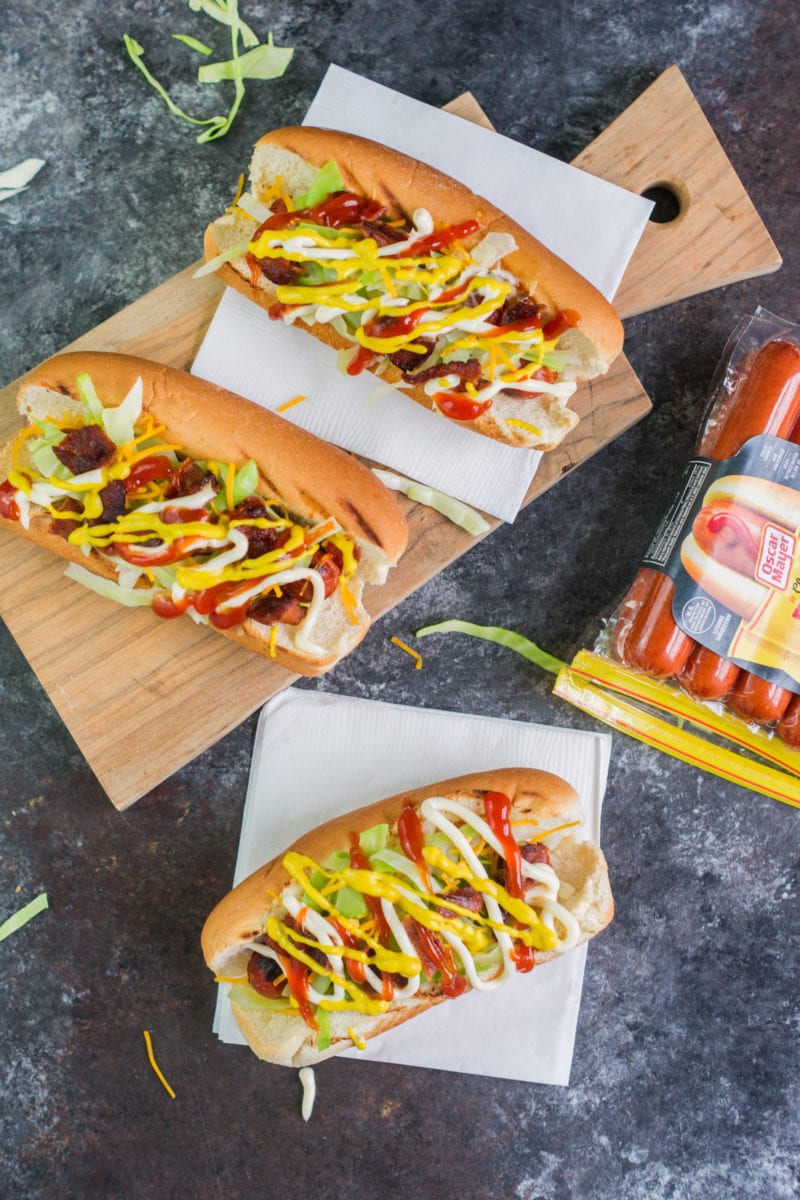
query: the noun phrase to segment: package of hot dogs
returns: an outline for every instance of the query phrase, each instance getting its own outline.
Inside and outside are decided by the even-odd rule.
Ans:
[[[800,328],[760,309],[734,332],[712,383],[711,396],[694,453],[625,597],[604,626],[591,650],[582,652],[557,681],[557,693],[635,736],[716,773],[800,807],[800,699]]]

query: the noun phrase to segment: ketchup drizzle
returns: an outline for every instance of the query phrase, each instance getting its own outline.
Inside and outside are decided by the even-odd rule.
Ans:
[[[414,934],[424,953],[441,975],[443,995],[454,998],[464,993],[466,986],[466,980],[458,972],[451,947],[443,943],[436,935],[419,922],[412,919]]]
[[[281,953],[277,955],[280,964],[285,974],[290,992],[297,1002],[300,1013],[305,1023],[312,1029],[317,1031],[319,1026],[315,1018],[309,995],[309,984],[310,972],[307,966],[289,954]]]
[[[581,317],[577,311],[570,309],[564,309],[555,315],[543,328],[543,335],[546,340],[551,340],[561,336],[565,332],[571,328],[577,327],[580,323]]]
[[[340,191],[332,194],[319,204],[314,206],[285,212],[274,213],[261,224],[256,231],[253,240],[256,241],[262,233],[271,230],[283,230],[303,221],[335,229],[347,225],[358,225],[361,220],[374,220],[384,212],[384,206],[374,201],[347,191]]]
[[[475,400],[465,395],[440,392],[434,394],[433,399],[436,406],[444,416],[454,420],[465,421],[476,420],[490,408],[492,403],[491,398],[485,401]],[[442,373],[447,373],[445,365]]]
[[[430,892],[432,888],[428,866],[423,855],[424,836],[421,822],[417,812],[406,799],[403,806],[398,822],[398,835],[401,846],[406,856],[414,862],[418,869],[425,888]]]
[[[20,510],[17,502],[14,497],[16,490],[7,479],[0,486],[0,516],[8,520],[18,521],[20,518]]]
[[[728,528],[734,536],[745,548],[755,561],[758,557],[759,546],[747,524],[742,518],[731,512],[718,512],[711,515],[707,522],[707,527],[710,533],[716,534]]]
[[[522,855],[519,846],[513,836],[510,821],[511,804],[508,796],[502,793],[489,791],[484,798],[484,805],[488,825],[501,844],[506,864],[506,889],[514,898],[523,899]],[[522,944],[514,945],[511,956],[519,973],[526,973],[532,970],[534,965],[534,955],[533,948]]]

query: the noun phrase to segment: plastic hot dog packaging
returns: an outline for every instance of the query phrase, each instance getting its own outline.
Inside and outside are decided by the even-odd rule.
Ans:
[[[696,448],[629,590],[588,651],[584,651],[559,675],[555,692],[641,739],[699,766],[800,807],[800,328],[760,309],[735,330],[716,373]]]

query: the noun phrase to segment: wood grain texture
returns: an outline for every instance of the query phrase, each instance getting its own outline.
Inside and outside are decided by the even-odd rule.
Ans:
[[[188,620],[159,621],[148,611],[121,609],[63,578],[63,562],[0,530],[4,572],[0,589],[0,613],[114,805],[122,810],[222,736],[296,677]],[[65,348],[131,352],[184,370],[191,364],[223,290],[216,275],[193,281],[194,264]],[[646,414],[651,403],[623,355],[605,377],[580,388],[573,401],[582,421],[560,448],[546,456],[526,498],[528,503]],[[365,605],[373,617],[381,616],[476,543],[474,539],[429,508],[404,502],[410,530],[409,549],[383,588],[366,590]],[[637,251],[629,272],[644,294],[659,272],[659,245]],[[15,403],[18,381],[0,391],[0,439],[9,436],[18,425]],[[639,145],[646,120],[656,123],[651,131],[654,146],[665,144],[659,112],[637,113],[632,142]],[[447,106],[450,111],[492,127],[472,97],[466,94]],[[608,151],[608,177],[628,186],[616,138]],[[587,149],[594,173],[606,174],[600,138]],[[214,705],[196,704],[199,682],[204,696],[215,696]],[[631,163],[631,186],[637,187],[636,161]],[[667,302],[656,288],[652,307]],[[164,718],[170,710],[182,714],[173,724]],[[612,126],[625,129],[626,113]],[[767,252],[762,270],[772,269]]]
[[[641,194],[653,187],[667,187],[680,201],[680,213],[671,223],[648,224],[615,296],[615,306],[622,317],[644,312],[714,288],[779,269],[782,258],[677,65],[671,67],[574,160],[574,165]]]

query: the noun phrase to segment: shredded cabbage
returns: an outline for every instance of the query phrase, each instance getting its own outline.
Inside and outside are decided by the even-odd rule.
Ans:
[[[275,46],[270,33],[266,43],[256,46],[242,55],[227,61],[214,63],[202,66],[198,70],[198,82],[203,83],[218,83],[226,80],[253,79],[271,80],[282,76],[287,68],[294,52],[292,48]]]
[[[234,82],[234,97],[227,112],[206,118],[197,118],[188,114],[175,103],[165,88],[152,74],[144,63],[144,48],[128,34],[123,35],[124,46],[131,61],[165,103],[172,114],[181,120],[202,128],[196,139],[200,144],[223,137],[229,130],[238,112],[245,93],[244,79],[248,78],[273,79],[283,75],[293,55],[293,48],[275,47],[271,33],[266,43],[260,45],[256,33],[239,17],[238,0],[189,0],[190,10],[200,12],[229,29],[232,57],[227,60],[202,66],[197,70],[200,83],[230,81]],[[172,35],[195,51],[205,54],[211,50],[202,43],[185,35]],[[240,55],[240,44],[248,49]]]
[[[369,915],[369,911],[361,893],[348,885],[345,885],[337,891],[334,897],[334,906],[341,915],[347,918],[364,918]]]
[[[36,421],[36,425],[41,429],[41,435],[28,440],[27,447],[32,459],[40,474],[48,477],[66,469],[52,452],[52,447],[61,443],[67,434],[51,421],[46,419]],[[45,453],[41,455],[41,463],[39,458],[40,452],[50,450],[49,454]]]
[[[411,500],[434,509],[474,536],[479,536],[489,532],[491,526],[478,511],[466,504],[436,489],[416,482],[403,476],[379,469],[373,468],[375,474],[388,488],[402,492]]]
[[[214,272],[221,266],[235,258],[244,256],[247,252],[249,246],[249,242],[245,242],[237,245],[222,252],[206,262],[194,272],[192,278],[197,279]]]
[[[255,221],[260,224],[271,215],[271,211],[269,207],[261,202],[249,192],[243,192],[235,202],[235,206],[249,215]]]
[[[317,1008],[315,1016],[319,1027],[317,1038],[317,1050],[322,1051],[326,1050],[330,1047],[332,1039],[331,1022],[331,1015],[329,1011],[321,1008]]]
[[[387,823],[383,823],[372,827],[362,832],[359,836],[359,841],[361,848],[367,856],[369,856],[385,848],[387,842],[389,831],[389,827]]]
[[[40,439],[32,439],[29,448],[32,460],[38,472],[48,478],[54,475],[62,465],[53,450],[52,444]],[[36,447],[32,444],[34,440],[40,442]]]
[[[310,208],[320,203],[331,194],[344,188],[344,184],[337,163],[333,160],[329,160],[320,168],[306,193],[295,198],[295,208]]]
[[[403,854],[388,848],[384,848],[371,855],[370,860],[371,864],[388,869],[390,872],[404,874],[420,891],[425,890],[423,882],[418,869],[414,863]]]
[[[82,374],[76,378],[76,384],[79,396],[85,408],[87,423],[102,421],[103,407],[92,382],[91,377],[87,374]]]
[[[98,576],[77,564],[71,563],[64,572],[65,576],[81,584],[89,589],[106,598],[128,607],[134,607],[150,605],[158,589],[151,588],[147,589],[124,587],[117,583],[104,577]]]
[[[103,408],[101,414],[102,423],[106,432],[118,448],[122,447],[132,441],[135,435],[134,427],[142,412],[143,390],[142,378],[138,377],[127,395],[119,406],[112,408]]]
[[[23,191],[45,163],[45,160],[31,158],[20,162],[14,167],[0,173],[0,201],[6,200]]]
[[[0,942],[22,927],[40,912],[49,907],[47,893],[41,893],[0,925]]]
[[[201,42],[197,39],[189,35],[175,33],[171,35],[173,39],[181,42],[190,48],[205,56],[210,56],[213,52],[212,48]]]
[[[291,1011],[291,1006],[288,1000],[266,997],[261,995],[248,985],[242,984],[236,984],[229,987],[228,996],[230,1001],[242,1007],[254,1009],[276,1011]]]
[[[507,647],[546,671],[556,675],[566,664],[550,655],[524,636],[505,628],[492,626],[481,626],[460,620],[454,619],[425,627],[416,631],[415,637],[421,638],[436,633],[463,633]]]
[[[258,469],[255,460],[251,459],[235,472],[233,484],[233,497],[234,507],[251,495],[257,490],[258,482]],[[228,506],[227,495],[227,483],[230,470],[230,464],[214,462],[220,474],[220,487],[215,499],[216,506],[221,510],[226,510]]]

